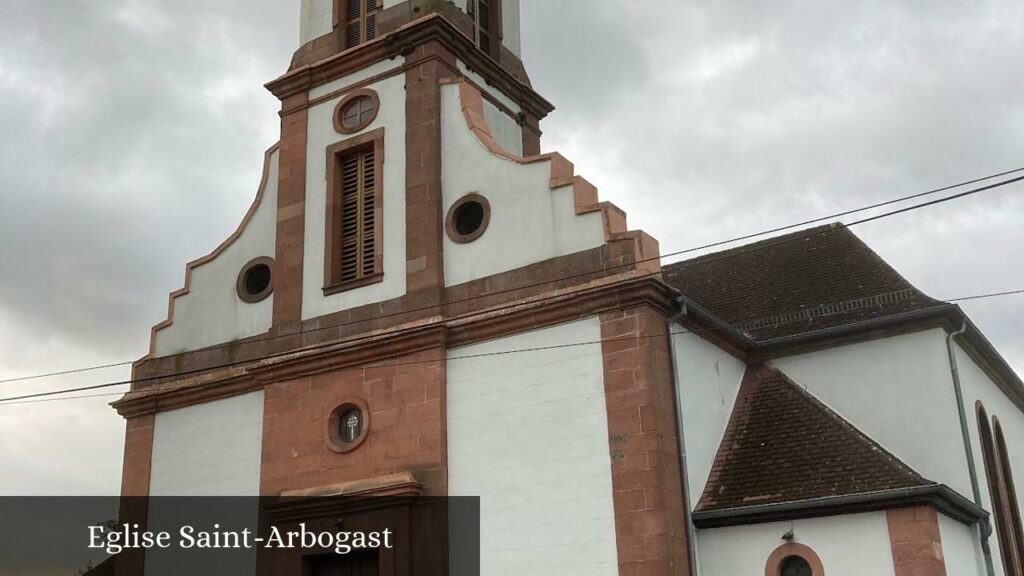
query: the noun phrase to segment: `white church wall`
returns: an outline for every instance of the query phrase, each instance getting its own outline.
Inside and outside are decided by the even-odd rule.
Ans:
[[[449,490],[452,495],[479,495],[481,499],[482,574],[489,576],[520,574],[560,576],[607,576],[618,575],[611,474],[601,344],[458,360],[459,357],[601,340],[599,319],[589,319],[452,350],[447,365],[447,399]]]
[[[302,0],[300,15],[300,46],[331,32],[333,28],[333,0]]]
[[[895,572],[885,511],[861,514],[702,530],[697,532],[701,576],[731,576],[764,574],[767,561],[774,550],[782,544],[781,536],[792,529],[796,537],[795,542],[809,547],[820,557],[825,573],[829,576],[894,576]]]
[[[155,419],[150,486],[150,496],[259,496],[261,461],[264,393],[260,391],[240,396],[158,413]],[[234,555],[202,559],[203,565],[197,566],[198,559],[179,549],[155,550],[147,551],[145,576],[174,576],[184,573],[210,572],[226,576],[242,576],[254,574],[256,565],[256,550],[238,552]],[[206,522],[226,521],[219,515],[226,512],[228,523],[239,522],[238,526],[257,526],[260,506],[254,501],[237,501],[228,505],[219,500]],[[173,500],[153,500],[149,506],[148,528],[155,531],[173,531],[185,521],[180,505]]]
[[[977,527],[968,526],[951,519],[940,513],[938,517],[943,553],[946,565],[946,574],[952,576],[985,576],[984,560],[981,552]],[[1003,573],[1001,565],[995,573],[999,574]]]
[[[488,101],[483,102],[484,116],[495,140],[500,147],[516,156],[523,156],[523,149],[522,128],[516,120],[512,118]]]
[[[1024,495],[1024,485],[1021,480],[1024,476],[1024,415],[959,345],[955,346],[957,361],[969,423],[969,427],[983,505],[989,511],[993,510],[981,446],[976,404],[980,399],[988,414],[990,426],[993,417],[997,418],[1003,431],[1017,494]],[[999,563],[998,540],[994,534],[990,541],[998,565]],[[1001,571],[1003,567],[997,566],[997,572]]]
[[[775,360],[773,364],[843,417],[928,479],[944,484],[970,497],[971,487],[962,448],[962,439],[945,346],[945,331],[935,329],[855,344]]]
[[[268,331],[272,324],[273,294],[259,303],[246,303],[239,298],[236,291],[236,278],[246,263],[258,257],[274,257],[276,249],[276,226],[279,153],[275,151],[267,161],[264,189],[260,202],[239,236],[212,260],[191,269],[187,293],[174,299],[172,323],[156,332],[153,339],[153,351],[156,358],[198,349],[257,335]]]
[[[514,54],[521,59],[522,58],[521,41],[521,23],[520,0],[503,0],[502,8],[503,36],[503,44],[507,48]]]
[[[263,410],[263,391],[159,413],[155,417],[150,486],[150,496],[255,496],[259,494],[262,442]]]
[[[307,168],[302,312],[304,320],[346,309],[404,296],[406,284],[405,207],[405,130],[406,116],[405,75],[399,74],[368,86],[379,94],[380,108],[376,119],[360,133],[347,135],[339,134],[334,129],[332,118],[336,105],[345,95],[341,95],[310,108],[307,141]],[[381,282],[327,296],[324,295],[325,226],[327,199],[327,146],[382,128],[385,132],[383,175],[383,278]],[[365,70],[356,75],[351,75],[318,88],[318,94],[327,94],[370,76],[375,70]],[[388,62],[388,69],[403,65],[404,59]]]
[[[458,85],[442,86],[442,176],[444,209],[445,214],[457,200],[470,193],[482,194],[489,201],[491,208],[490,225],[482,236],[469,244],[458,244],[445,237],[445,280],[449,287],[553,258],[601,246],[604,242],[603,220],[599,212],[576,215],[572,186],[566,186],[553,190],[549,188],[550,168],[548,161],[524,165],[492,154],[469,129],[462,111]]]
[[[498,89],[490,85],[485,78],[468,67],[464,61],[458,60],[456,64],[459,72],[472,81],[475,85],[500,102],[502,105],[516,113],[520,112],[521,108],[517,102]]]
[[[682,406],[687,457],[688,476],[691,502],[695,504],[699,499],[706,484],[712,465],[731,415],[746,366],[743,362],[694,334],[681,334],[673,337],[677,363],[677,382]],[[677,325],[673,331],[683,332],[684,328]]]

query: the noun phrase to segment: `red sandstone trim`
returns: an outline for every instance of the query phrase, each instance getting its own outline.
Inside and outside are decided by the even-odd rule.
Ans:
[[[276,285],[273,305],[273,327],[279,327],[301,323],[305,229],[308,110],[302,109],[296,112],[282,113],[277,215],[276,254]],[[299,93],[282,101],[282,111],[290,110],[309,101],[306,93]]]
[[[423,44],[433,42],[441,43],[468,66],[486,76],[499,89],[520,103],[527,113],[540,120],[554,109],[553,105],[538,94],[528,84],[478,49],[469,37],[441,14],[432,13],[411,22],[405,23],[394,30],[360,46],[342,51],[312,63],[294,68],[284,75],[265,85],[278,99],[285,99],[295,94],[325,83],[335,78],[347,75],[379,61],[406,54],[408,62],[415,61],[407,55]],[[512,54],[503,49],[503,56]]]
[[[335,131],[341,134],[348,135],[355,134],[363,130],[375,121],[379,113],[380,105],[380,101],[378,93],[374,90],[366,88],[361,88],[348,93],[345,97],[341,99],[335,107],[332,117]],[[355,127],[348,127],[344,125],[343,115],[346,107],[354,101],[364,97],[369,98],[371,102],[372,112],[370,116],[366,121],[360,122]]]
[[[149,414],[127,419],[123,462],[121,496],[148,496],[149,492],[152,452],[155,419],[155,415]]]
[[[469,129],[491,154],[522,165],[550,162],[549,186],[552,190],[566,186],[573,186],[575,210],[577,215],[601,211],[606,242],[622,241],[633,244],[643,263],[637,268],[655,274],[660,270],[660,262],[656,260],[660,252],[657,240],[641,231],[628,231],[625,212],[609,202],[599,202],[597,188],[582,177],[575,175],[573,164],[558,152],[529,157],[520,157],[502,148],[491,134],[483,109],[483,96],[480,89],[464,78],[451,78],[441,80],[445,84],[458,85],[462,111]]]
[[[415,496],[420,494],[422,485],[409,470],[385,476],[338,483],[319,487],[283,492],[280,497],[291,498],[345,496],[349,497],[368,496],[391,496],[404,495]]]
[[[384,225],[384,196],[385,128],[379,128],[326,147],[327,174],[324,267],[324,279],[323,294],[329,295],[383,281],[384,249],[383,231]],[[363,148],[372,148],[374,152],[374,169],[375,173],[374,190],[374,273],[349,281],[341,281],[341,237],[342,207],[341,191],[342,185],[342,172],[339,165],[340,158],[351,151]]]
[[[932,508],[923,506],[891,510],[886,512],[895,570],[895,576],[946,576],[946,568],[943,553],[937,511]]]
[[[295,494],[297,490],[336,491],[390,491],[422,487],[424,495],[443,496],[447,494],[446,422],[444,409],[445,365],[445,346],[438,342],[434,347],[403,355],[395,365],[364,361],[355,369],[326,371],[309,376],[274,381],[265,387],[260,489],[261,495]],[[370,414],[365,442],[356,451],[337,454],[326,447],[323,430],[330,418],[326,409],[354,397],[364,398]],[[397,473],[410,474],[398,482],[372,482],[366,486],[366,480]]]
[[[607,408],[619,574],[680,575],[689,576],[688,548],[684,507],[679,497],[682,487],[674,396],[664,313],[645,306],[639,306],[600,315],[606,404]]]
[[[805,560],[811,568],[812,576],[824,576],[825,572],[823,565],[818,555],[809,547],[805,545],[796,543],[788,543],[780,546],[771,554],[766,564],[765,572],[765,576],[781,576],[781,570],[783,562],[788,559],[794,557],[799,557]]]
[[[205,256],[188,263],[185,270],[185,278],[183,288],[169,294],[167,318],[163,321],[152,327],[151,332],[149,353],[134,364],[137,364],[153,357],[157,333],[173,324],[175,300],[190,293],[192,270],[214,260],[239,238],[262,202],[268,179],[271,156],[280,149],[280,141],[269,148],[265,153],[262,177],[256,197],[237,228],[232,234],[213,251]]]
[[[550,326],[619,309],[640,306],[666,313],[671,307],[675,293],[661,282],[648,278],[630,279],[627,274],[599,279],[591,284],[522,298],[521,303],[512,308],[472,311],[460,317],[448,319],[438,317],[396,326],[370,334],[270,358],[258,358],[249,363],[186,377],[168,376],[168,383],[134,389],[112,405],[125,418],[198,404],[262,389],[270,383],[355,367],[370,362],[378,362],[434,347],[453,348],[518,332]]]
[[[352,397],[342,399],[337,402],[337,406],[332,410],[328,419],[325,434],[327,448],[337,453],[344,454],[354,451],[365,441],[371,427],[371,412],[366,402],[360,398]],[[342,441],[338,434],[340,418],[348,407],[357,407],[362,414],[363,421],[360,435],[351,442],[347,444]]]

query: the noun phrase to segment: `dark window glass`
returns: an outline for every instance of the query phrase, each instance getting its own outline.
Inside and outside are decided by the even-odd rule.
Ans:
[[[479,230],[483,223],[485,215],[484,207],[478,202],[470,201],[460,206],[456,212],[455,217],[455,227],[457,232],[461,235],[468,236]]]
[[[780,576],[812,576],[812,571],[810,566],[804,558],[796,556],[785,559],[780,568]]]
[[[244,286],[247,293],[252,296],[258,295],[267,290],[270,284],[272,272],[269,266],[265,264],[258,264],[249,269],[244,276]]]
[[[339,429],[339,436],[344,443],[353,443],[362,433],[364,419],[362,412],[359,408],[352,408],[344,413],[338,421]]]
[[[369,97],[360,97],[346,105],[342,113],[342,124],[347,128],[356,128],[369,122],[374,112],[373,100]]]

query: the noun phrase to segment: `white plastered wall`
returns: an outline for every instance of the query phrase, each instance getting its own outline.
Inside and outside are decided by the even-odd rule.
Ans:
[[[155,419],[150,486],[150,496],[255,496],[259,494],[262,441],[263,409],[263,391],[258,391],[245,395],[158,413]]]
[[[445,214],[457,200],[470,193],[482,194],[489,201],[491,212],[489,227],[481,237],[469,244],[458,244],[445,237],[445,284],[452,286],[554,258],[601,246],[604,242],[603,220],[599,212],[576,215],[572,185],[550,190],[550,162],[522,164],[492,154],[469,129],[462,111],[458,85],[442,86],[442,175],[444,210]]]
[[[677,365],[677,385],[682,405],[690,498],[693,505],[697,503],[707,482],[709,474],[730,418],[746,367],[744,363],[693,333],[673,336]],[[677,325],[674,331],[683,332],[683,328]]]
[[[269,330],[272,324],[273,294],[259,303],[246,303],[237,296],[236,287],[238,275],[246,263],[257,257],[274,257],[276,249],[276,226],[279,152],[275,152],[269,157],[264,191],[259,204],[238,238],[212,260],[192,269],[187,294],[174,299],[172,324],[154,333],[153,354],[160,357],[203,348],[261,334]]]
[[[808,546],[818,555],[828,576],[893,576],[895,572],[885,511],[861,514],[702,530],[697,535],[702,576],[735,576],[764,574],[768,557],[782,543],[781,536],[792,529],[796,537],[795,542]]]
[[[160,413],[155,417],[150,485],[150,496],[199,496],[254,497],[259,495],[262,443],[264,392],[258,392]],[[185,573],[214,573],[226,576],[246,576],[255,573],[256,550],[243,550],[227,556],[197,558],[177,548],[163,550],[155,549],[147,552],[145,576],[175,576]],[[158,499],[150,501],[148,524],[150,530],[175,532],[184,524],[197,521],[193,514],[204,514],[193,501],[180,503],[175,499]],[[227,523],[234,529],[258,526],[259,503],[254,499],[229,502],[220,499],[212,503],[209,514],[200,524]]]
[[[773,364],[816,397],[929,480],[945,484],[969,498],[972,492],[965,459],[957,409],[951,381],[943,330],[935,329],[838,347],[775,360]]]
[[[513,54],[522,59],[521,38],[521,23],[520,0],[503,0],[502,10],[503,28],[503,43]]]
[[[447,396],[449,489],[451,495],[477,495],[481,497],[482,575],[489,576],[524,574],[543,576],[617,576],[618,571],[601,344],[463,359],[459,357],[600,340],[599,319],[591,318],[568,324],[504,338],[451,351],[447,365]]]
[[[1024,415],[960,346],[956,345],[957,362],[963,391],[980,490],[984,508],[992,512],[991,496],[988,485],[980,439],[976,403],[980,400],[987,411],[990,424],[993,417],[997,417],[1003,431],[1018,498],[1024,495],[1022,480],[1024,476]],[[990,541],[994,556],[997,574],[1002,574],[1003,570],[1000,560],[998,538],[993,534]]]
[[[300,46],[332,31],[333,27],[333,0],[301,0],[300,23]]]
[[[968,526],[951,519],[940,513],[939,518],[940,535],[946,567],[946,574],[952,576],[985,576],[985,571],[984,559],[981,551],[977,527]],[[995,573],[1001,574],[1001,565]]]
[[[315,106],[309,110],[304,256],[302,313],[304,320],[346,309],[400,297],[406,292],[405,204],[405,144],[406,118],[405,75],[399,74],[367,86],[379,94],[380,109],[376,119],[360,133],[348,135],[339,134],[334,129],[332,118],[336,106],[343,94]],[[383,127],[385,131],[383,175],[383,281],[329,296],[323,295],[326,203],[327,199],[327,147],[334,144]],[[393,61],[383,62],[311,91],[311,98],[318,97],[404,64],[404,60],[400,58]]]

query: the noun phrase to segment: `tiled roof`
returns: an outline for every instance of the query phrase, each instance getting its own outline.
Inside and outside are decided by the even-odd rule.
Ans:
[[[934,307],[943,304],[922,294],[842,224],[830,224],[665,266],[662,273],[665,281],[720,319],[735,326],[753,340],[762,341]]]
[[[803,501],[836,496],[846,496],[898,489],[933,485],[851,425],[777,370],[762,364],[748,367],[729,423],[703,494],[695,511],[700,512]]]

